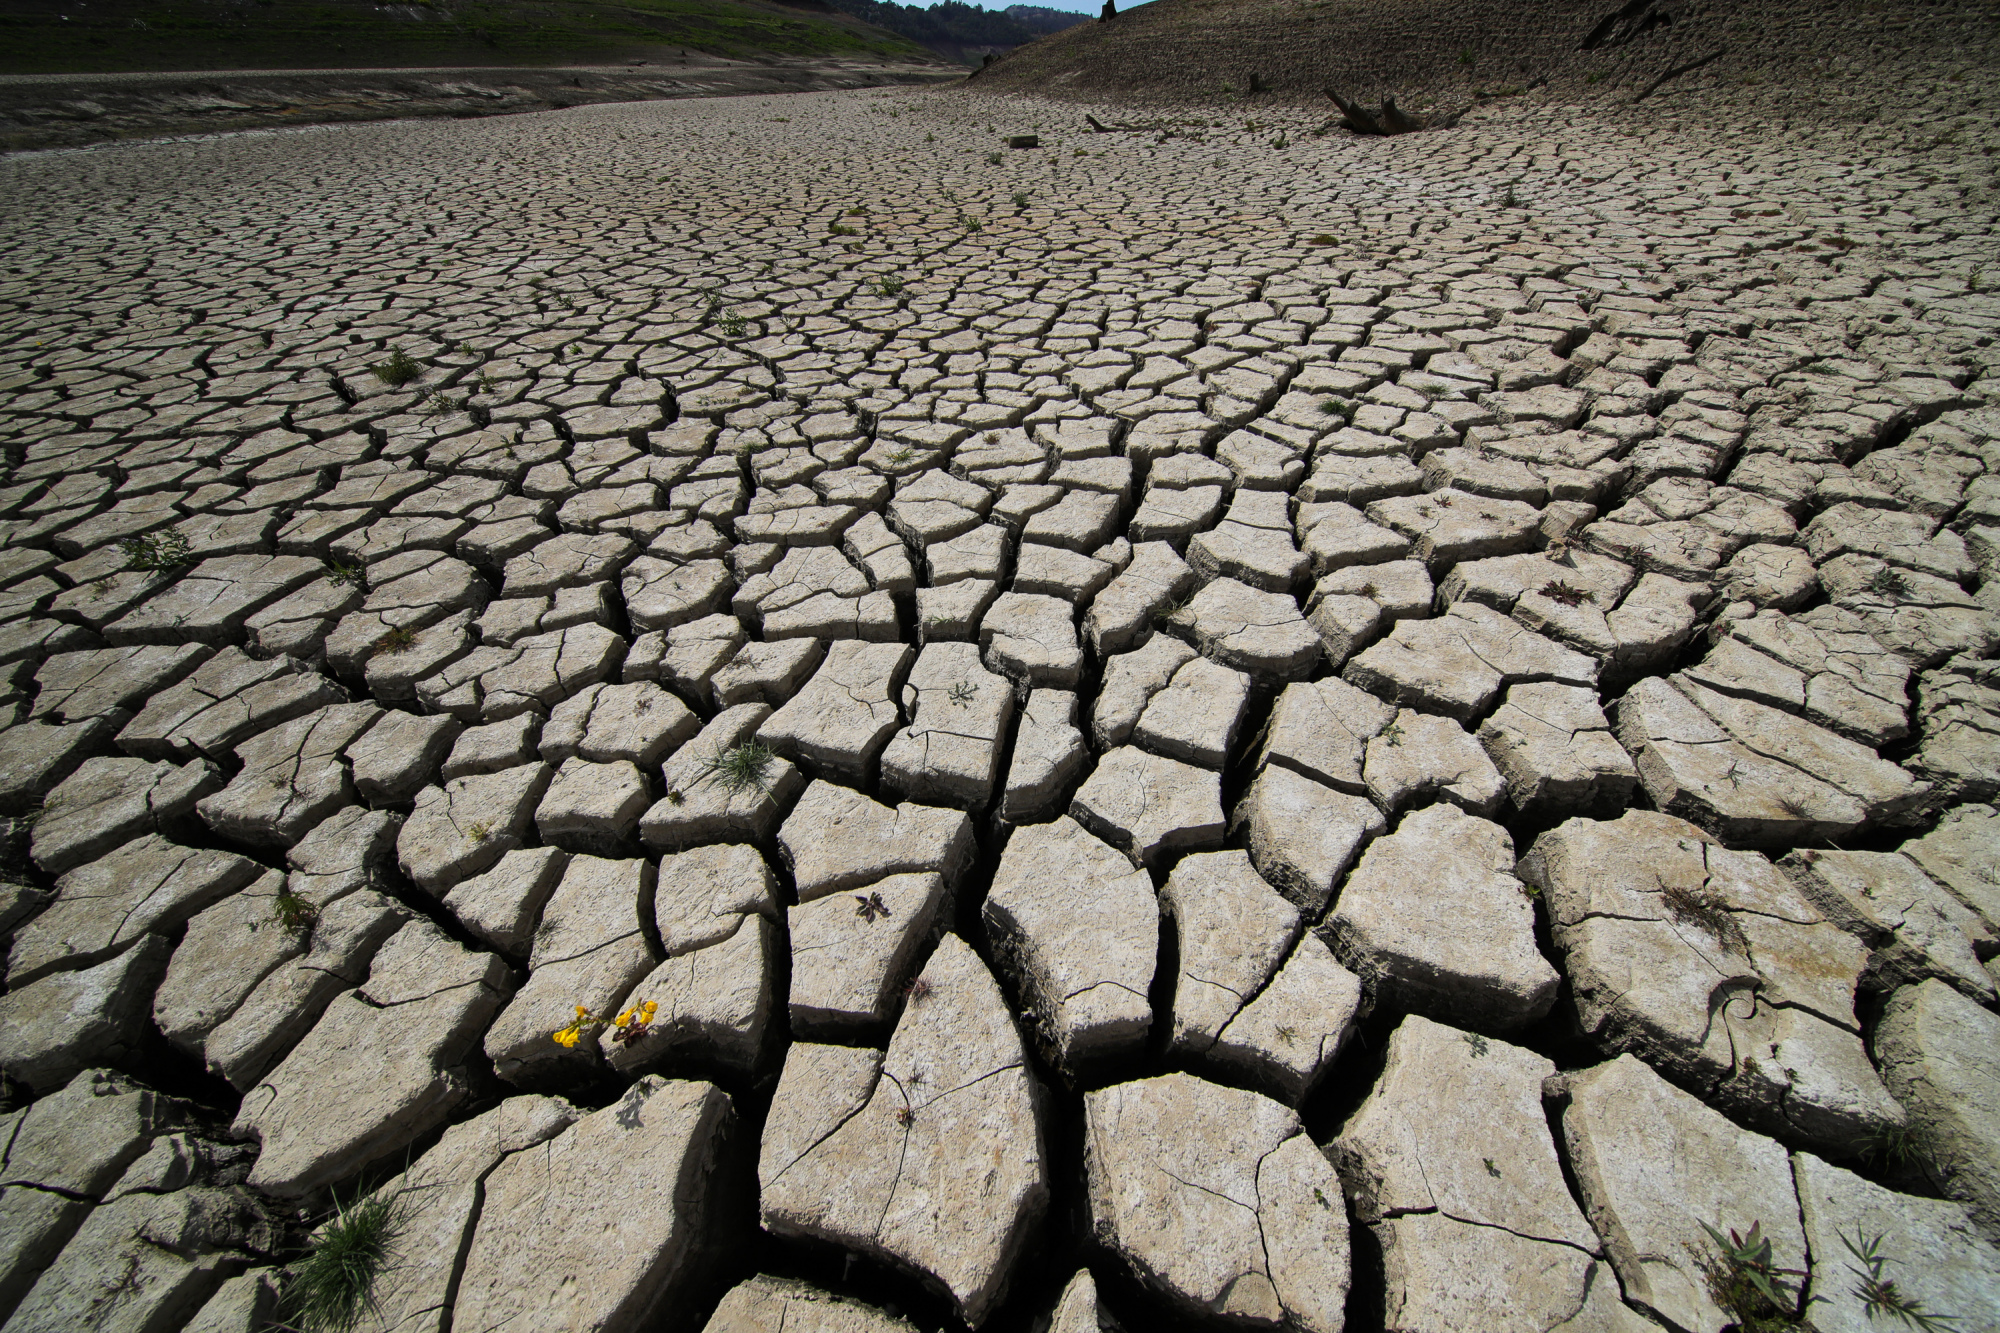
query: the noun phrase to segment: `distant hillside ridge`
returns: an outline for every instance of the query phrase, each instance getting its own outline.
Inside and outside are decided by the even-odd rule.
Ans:
[[[426,0],[389,4],[360,0],[95,0],[82,6],[61,0],[0,0],[0,74],[101,74],[118,72],[572,66],[659,64],[686,58],[929,61],[935,57],[908,39],[816,0]]]
[[[1985,85],[2000,62],[2000,5],[1990,0],[1156,0],[1103,22],[1092,20],[1004,54],[972,81],[975,91],[1168,104],[1239,98],[1322,103],[1327,87],[1366,101],[1392,92],[1405,108],[1443,108],[1537,91],[1573,97],[1641,99],[1675,87],[1699,86],[1783,113],[1789,98],[1847,101],[1857,116],[1885,100],[1919,107],[1939,84]],[[1975,87],[1967,86],[1943,115],[1980,106]]]
[[[1091,21],[1088,16],[1039,6],[1015,5],[1003,10],[989,10],[952,0],[923,7],[876,0],[826,0],[833,8],[903,37],[947,59],[977,67],[988,54],[1002,54],[1037,39]]]

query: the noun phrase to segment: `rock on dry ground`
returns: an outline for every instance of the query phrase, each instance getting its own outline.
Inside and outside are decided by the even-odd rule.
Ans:
[[[1990,71],[1943,59],[1919,78],[1855,76],[1761,122],[1710,71],[1572,106],[1540,88],[1483,100],[1454,130],[1363,141],[1269,97],[1169,112],[1066,105],[881,88],[119,145],[0,161],[0,1072],[0,1327],[250,1330],[329,1209],[371,1189],[401,1211],[371,1328],[971,1329],[1240,1328],[1719,1332],[1710,1227],[1763,1230],[1828,1329],[1866,1329],[1839,1237],[1878,1236],[1898,1286],[1967,1329],[1991,1318],[2000,1227],[2000,1003],[2000,443]]]

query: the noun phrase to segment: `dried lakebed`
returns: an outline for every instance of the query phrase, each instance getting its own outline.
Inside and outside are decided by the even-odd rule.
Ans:
[[[1820,1330],[1873,1328],[1843,1238],[1877,1238],[1900,1294],[1981,1329],[2000,1305],[2000,1028],[1993,961],[2000,941],[2000,456],[1989,129],[1958,142],[1808,124],[1735,131],[1658,106],[1625,123],[1523,107],[1392,142],[1311,137],[1304,113],[1155,134],[1079,134],[1075,111],[944,93],[841,92],[135,145],[0,161],[6,408],[0,592],[6,973],[0,1004],[0,1327],[261,1329],[313,1224],[371,1190],[394,1219],[362,1327],[378,1330],[1128,1328],[1719,1330],[1754,1310],[1707,1228],[1759,1232]]]

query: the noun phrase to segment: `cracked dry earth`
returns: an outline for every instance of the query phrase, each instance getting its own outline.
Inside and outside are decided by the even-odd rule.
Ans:
[[[1725,128],[1660,102],[1626,120],[1523,107],[1391,142],[1311,137],[1305,112],[1197,134],[1077,134],[1074,110],[904,91],[631,105],[484,122],[391,124],[19,156],[0,162],[6,379],[0,808],[10,818],[0,1028],[0,1320],[16,1329],[262,1329],[311,1225],[372,1189],[397,1219],[363,1329],[890,1329],[1723,1330],[1710,1227],[1762,1230],[1824,1330],[1872,1329],[1840,1238],[1880,1236],[1899,1289],[1968,1330],[2000,1327],[2000,1029],[1993,958],[2000,943],[2000,464],[1991,132],[1921,144],[1890,126]],[[648,1024],[553,1032],[650,1004]]]

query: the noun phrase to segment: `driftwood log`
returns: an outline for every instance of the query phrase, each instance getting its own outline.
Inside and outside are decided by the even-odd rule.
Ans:
[[[1426,119],[1416,118],[1397,107],[1393,95],[1385,95],[1379,112],[1372,112],[1361,104],[1347,100],[1334,90],[1328,88],[1325,93],[1336,105],[1341,113],[1338,124],[1357,134],[1379,136],[1398,135],[1422,130],[1448,128],[1457,123],[1465,108]]]

